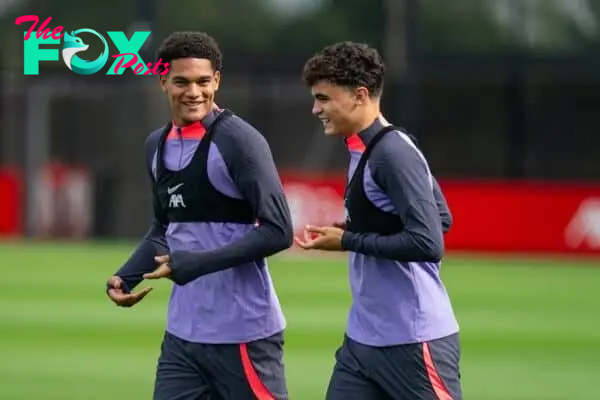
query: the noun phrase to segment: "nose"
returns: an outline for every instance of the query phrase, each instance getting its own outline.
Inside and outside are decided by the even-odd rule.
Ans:
[[[316,101],[313,104],[312,110],[312,114],[316,116],[317,116],[322,113],[322,109]]]
[[[193,83],[189,85],[186,95],[189,97],[195,98],[201,96],[202,93],[200,85],[196,84],[197,83]]]

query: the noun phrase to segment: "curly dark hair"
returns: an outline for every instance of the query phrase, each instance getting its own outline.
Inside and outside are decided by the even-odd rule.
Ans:
[[[321,81],[325,81],[338,86],[353,88],[366,87],[372,97],[380,95],[382,90],[385,73],[385,66],[381,56],[376,49],[365,44],[346,41],[329,45],[311,57],[306,63],[303,70],[302,78],[305,84],[310,87]]]
[[[208,59],[211,63],[215,71],[220,71],[222,67],[222,55],[216,40],[204,32],[194,32],[182,31],[172,33],[161,45],[157,52],[156,59],[169,63],[173,60],[181,58],[191,58]]]

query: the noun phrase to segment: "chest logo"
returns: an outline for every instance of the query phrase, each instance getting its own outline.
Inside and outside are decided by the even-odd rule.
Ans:
[[[183,195],[179,193],[175,193],[177,190],[183,186],[183,182],[174,186],[170,187],[167,188],[167,193],[170,197],[169,198],[169,208],[186,208],[186,205],[183,198]]]
[[[172,187],[168,187],[167,189],[167,193],[170,195],[174,193],[176,191],[181,187],[183,186],[183,182]]]

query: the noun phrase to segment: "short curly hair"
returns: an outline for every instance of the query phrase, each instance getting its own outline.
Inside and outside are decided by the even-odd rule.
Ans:
[[[327,46],[308,60],[304,66],[302,77],[305,84],[310,88],[322,80],[338,86],[353,88],[366,87],[372,97],[380,95],[382,90],[385,76],[385,66],[382,58],[376,49],[366,44],[344,41]]]
[[[222,54],[215,39],[203,32],[180,31],[173,33],[164,40],[157,52],[156,57],[157,61],[160,60],[164,63],[171,63],[173,60],[181,58],[191,58],[208,59],[211,63],[215,71],[220,71],[222,67]]]

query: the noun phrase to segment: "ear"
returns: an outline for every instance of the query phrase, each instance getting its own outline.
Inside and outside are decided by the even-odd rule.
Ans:
[[[369,90],[365,87],[358,87],[355,92],[355,94],[358,104],[362,105],[366,103],[369,99]]]
[[[215,91],[218,91],[220,84],[220,80],[221,76],[220,71],[216,71],[214,75],[215,83]]]
[[[165,94],[167,91],[167,75],[159,75],[159,84],[161,88],[161,89]]]

